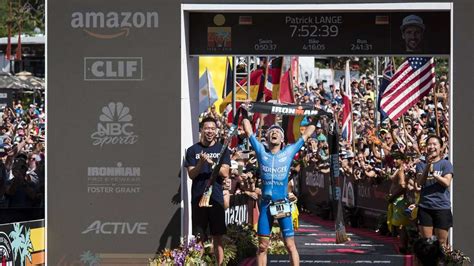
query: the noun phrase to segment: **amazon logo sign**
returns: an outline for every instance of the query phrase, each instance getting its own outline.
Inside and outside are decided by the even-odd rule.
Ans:
[[[89,11],[87,12],[74,12],[71,16],[71,27],[75,29],[81,29],[89,36],[99,39],[111,39],[127,37],[133,29],[152,28],[158,28],[159,24],[159,16],[157,11],[149,12],[129,12],[125,11],[121,12],[107,12]]]

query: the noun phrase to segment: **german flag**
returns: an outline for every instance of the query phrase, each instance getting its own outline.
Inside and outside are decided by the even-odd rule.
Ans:
[[[285,131],[285,143],[293,143],[297,141],[295,140],[298,140],[302,133],[301,132],[305,130],[306,127],[304,127],[300,126],[302,120],[303,120],[304,116],[283,116],[282,125],[282,126]]]
[[[264,69],[258,69],[251,72],[250,77],[250,100],[254,102],[257,98],[258,92],[261,86],[263,86],[264,74]],[[243,89],[247,89],[247,79],[244,79],[239,82],[239,85],[236,90],[236,101],[243,101],[247,100],[247,92]],[[223,112],[228,104],[232,103],[232,90],[223,100],[219,108],[221,113]],[[242,86],[243,88],[239,87]]]
[[[265,96],[265,100],[266,102],[273,99],[274,100],[278,100],[278,99],[280,95],[280,81],[282,69],[283,57],[276,57],[270,61],[267,71],[265,86],[264,92]]]
[[[293,91],[290,78],[290,70],[289,70],[285,72],[281,78],[280,86],[279,97],[281,103],[295,103],[294,94],[293,96]]]

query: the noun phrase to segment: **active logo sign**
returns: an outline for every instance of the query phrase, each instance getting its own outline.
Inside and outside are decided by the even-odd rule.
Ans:
[[[143,76],[143,59],[140,57],[84,57],[84,80],[89,81],[114,81],[121,80],[138,81],[142,80]]]
[[[157,11],[147,12],[132,12],[130,11],[114,12],[88,11],[86,12],[73,12],[71,15],[71,27],[75,29],[81,29],[89,36],[99,39],[113,39],[128,36],[133,29],[149,29],[158,28],[159,24],[159,15]]]
[[[103,222],[99,220],[96,220],[85,229],[81,234],[86,234],[90,233],[92,234],[115,235],[144,235],[148,234],[147,229],[149,223],[145,222]]]
[[[133,129],[132,116],[130,113],[130,109],[121,102],[111,102],[102,108],[102,111],[99,117],[99,122],[97,125],[97,130],[91,134],[91,137],[93,145],[102,147],[106,145],[126,144],[130,145],[138,142],[138,135],[134,134]]]

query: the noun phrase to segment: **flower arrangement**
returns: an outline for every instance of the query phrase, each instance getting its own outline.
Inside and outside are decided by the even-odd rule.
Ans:
[[[197,243],[195,238],[188,239],[190,240],[186,242],[186,238],[182,238],[180,246],[177,248],[172,250],[168,249],[164,249],[156,258],[150,261],[150,265],[161,265],[159,266],[176,265],[180,266],[187,265],[202,265],[204,261],[202,259],[202,255],[204,248],[201,244]]]
[[[166,248],[158,254],[156,258],[149,260],[149,266],[165,266],[176,265],[180,266],[187,265],[216,265],[212,242],[208,241],[202,245],[198,243],[195,238],[191,238],[187,241],[183,238],[179,247],[172,250]],[[258,238],[256,233],[253,229],[252,225],[247,224],[241,225],[236,225],[230,224],[227,228],[227,234],[223,236],[224,254],[224,265],[235,265],[247,258],[256,256],[258,244]],[[281,255],[288,254],[279,230],[275,228],[270,237],[270,246],[268,250],[268,254],[279,254]]]
[[[236,254],[236,262],[239,262],[247,258],[255,256],[257,251],[258,242],[256,233],[253,229],[251,225],[247,224],[242,225],[228,225],[227,230],[227,236],[234,241],[237,247]]]
[[[443,246],[443,250],[445,255],[444,260],[445,265],[472,265],[469,257],[459,250],[453,249],[453,250],[448,246]]]
[[[285,246],[282,236],[281,236],[279,227],[273,227],[272,230],[270,237],[270,245],[268,249],[268,254],[275,255],[286,255],[289,253],[288,252]]]

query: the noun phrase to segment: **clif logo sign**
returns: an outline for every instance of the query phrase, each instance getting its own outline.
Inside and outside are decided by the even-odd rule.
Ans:
[[[142,57],[85,57],[84,60],[84,80],[91,81],[106,81],[127,80],[136,81],[142,80]]]
[[[103,147],[103,145],[112,144],[135,144],[138,140],[138,135],[134,134],[133,129],[132,116],[130,113],[130,109],[120,102],[111,102],[102,108],[102,112],[99,117],[99,122],[97,125],[97,131],[91,134],[91,138],[93,142],[93,145]]]
[[[113,39],[128,36],[132,30],[136,29],[151,28],[158,28],[159,22],[159,16],[157,11],[149,12],[105,12],[89,11],[87,12],[74,12],[71,16],[71,27],[75,29],[81,29],[89,36],[99,39]]]
[[[103,222],[99,220],[96,220],[84,230],[81,234],[86,234],[90,233],[94,234],[117,235],[117,234],[122,235],[132,235],[136,234],[140,235],[144,235],[148,234],[147,230],[148,224],[147,222],[137,222],[133,223],[125,222]]]

